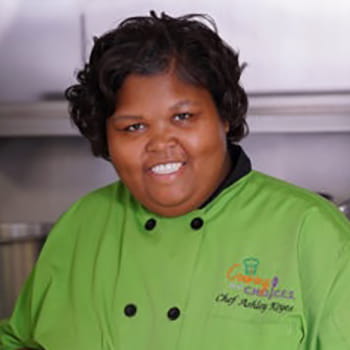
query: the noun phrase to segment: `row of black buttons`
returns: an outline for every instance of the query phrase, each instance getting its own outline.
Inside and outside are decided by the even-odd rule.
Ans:
[[[191,225],[192,229],[197,230],[201,228],[203,226],[204,222],[202,218],[198,217],[196,217],[191,221]],[[156,226],[157,223],[155,219],[152,218],[152,219],[147,220],[147,221],[144,226],[146,230],[153,230]]]
[[[129,317],[132,317],[136,315],[137,311],[137,307],[133,304],[129,304],[125,306],[124,311],[125,315]],[[168,310],[167,315],[170,320],[175,320],[180,316],[180,312],[179,308],[175,307],[173,307]]]

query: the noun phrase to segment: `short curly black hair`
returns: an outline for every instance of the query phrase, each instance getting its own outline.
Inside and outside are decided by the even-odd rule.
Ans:
[[[232,142],[237,142],[248,134],[248,127],[245,119],[248,106],[247,96],[239,81],[245,64],[239,65],[238,54],[218,36],[215,23],[209,16],[200,14],[190,14],[179,17],[172,17],[164,13],[159,16],[152,10],[149,16],[129,18],[121,22],[117,28],[108,32],[95,40],[89,61],[77,75],[78,84],[70,86],[64,94],[69,102],[69,111],[71,118],[82,134],[90,141],[93,154],[109,161],[109,155],[106,134],[106,120],[115,111],[116,95],[126,77],[132,73],[150,75],[166,71],[171,65],[179,78],[189,83],[206,88],[211,94],[216,104],[220,117],[229,123],[228,139]],[[206,26],[205,21],[211,24]]]

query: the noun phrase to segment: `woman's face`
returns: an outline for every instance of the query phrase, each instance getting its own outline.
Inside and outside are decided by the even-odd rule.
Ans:
[[[165,216],[179,216],[198,208],[213,192],[229,171],[230,161],[226,144],[226,133],[229,127],[220,118],[210,93],[205,89],[180,81],[173,72],[153,75],[144,75],[130,74],[125,80],[117,95],[115,112],[107,121],[107,135],[109,151],[112,162],[121,179],[136,199],[152,212]]]

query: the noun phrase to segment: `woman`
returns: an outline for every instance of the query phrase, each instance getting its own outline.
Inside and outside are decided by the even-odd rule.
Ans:
[[[71,116],[82,133],[91,143],[93,153],[111,161],[122,180],[89,194],[74,204],[62,217],[51,232],[37,264],[22,292],[11,319],[2,327],[1,349],[29,348],[54,350],[65,349],[166,349],[191,350],[234,349],[333,350],[348,349],[350,345],[350,319],[347,307],[350,300],[349,222],[330,204],[316,195],[253,170],[248,157],[236,143],[246,134],[247,97],[239,82],[242,69],[238,62],[238,55],[220,39],[216,32],[202,22],[205,17],[193,15],[176,18],[151,12],[150,16],[127,19],[115,29],[96,40],[89,62],[78,75],[78,84],[69,88],[66,94],[71,106]]]

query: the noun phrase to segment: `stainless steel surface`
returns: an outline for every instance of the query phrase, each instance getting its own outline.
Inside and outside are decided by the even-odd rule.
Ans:
[[[47,235],[52,225],[48,223],[0,223],[0,319],[8,317],[12,310],[14,303],[25,280],[32,269]]]
[[[339,210],[343,212],[348,219],[350,220],[350,199],[347,200],[343,202],[338,205]]]
[[[27,240],[36,240],[45,237],[48,232],[52,226],[52,223],[0,223],[0,244],[8,244],[15,243],[19,241]]]

